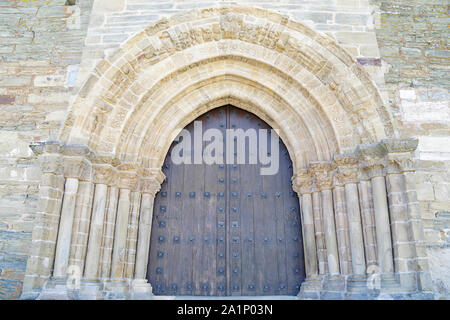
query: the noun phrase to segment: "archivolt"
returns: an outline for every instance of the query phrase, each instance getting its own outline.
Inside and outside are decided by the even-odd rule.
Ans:
[[[160,166],[173,137],[181,128],[202,113],[227,102],[255,113],[275,128],[279,128],[295,164],[300,168],[312,160],[329,160],[335,152],[349,152],[360,143],[371,143],[392,135],[393,131],[388,112],[384,108],[376,88],[366,74],[352,58],[331,39],[283,16],[269,11],[250,7],[232,6],[228,7],[189,11],[158,22],[128,41],[112,56],[99,63],[79,93],[62,130],[61,140],[71,143],[86,143],[99,153],[113,155],[128,163],[141,163],[148,167]]]

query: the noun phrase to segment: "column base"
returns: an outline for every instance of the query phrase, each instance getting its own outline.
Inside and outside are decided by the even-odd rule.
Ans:
[[[321,299],[328,300],[338,300],[346,298],[344,295],[346,291],[346,278],[341,275],[326,275],[323,280],[323,284],[321,292]]]
[[[306,300],[316,300],[320,299],[320,291],[322,290],[323,282],[323,276],[316,276],[307,279],[303,282],[301,286],[300,291],[297,296],[298,298]]]
[[[128,297],[132,300],[146,300],[153,299],[154,297],[151,284],[150,283],[149,284],[147,279],[134,279],[136,280],[132,280],[130,291],[130,296]]]
[[[104,286],[102,282],[98,280],[81,280],[78,287],[72,284],[68,283],[67,279],[58,279],[52,279],[47,281],[39,295],[36,299],[39,300],[103,300],[103,288]]]
[[[67,285],[67,280],[61,279],[49,279],[44,285],[41,291],[36,298],[36,300],[72,300],[73,298],[72,292],[68,292],[73,290],[70,290]]]

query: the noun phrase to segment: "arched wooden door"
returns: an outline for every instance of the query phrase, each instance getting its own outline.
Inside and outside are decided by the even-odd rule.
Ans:
[[[274,175],[260,175],[260,164],[226,164],[222,165],[192,164],[174,165],[171,160],[171,151],[175,143],[171,146],[162,169],[167,178],[155,200],[147,278],[152,285],[155,295],[233,296],[272,295],[296,295],[304,278],[304,260],[298,198],[291,185],[292,165],[287,149],[280,138],[279,172]],[[214,127],[224,133],[226,129],[271,129],[266,123],[248,112],[231,106],[226,106],[209,111],[195,121],[202,121],[203,131]],[[185,127],[193,135],[194,123]]]

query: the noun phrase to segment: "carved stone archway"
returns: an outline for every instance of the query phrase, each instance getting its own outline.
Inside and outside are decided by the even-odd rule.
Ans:
[[[112,55],[98,64],[76,97],[62,129],[59,142],[46,142],[32,146],[41,159],[42,179],[40,186],[39,219],[33,234],[33,249],[28,262],[23,295],[37,295],[45,284],[48,292],[65,286],[68,274],[77,273],[83,279],[81,292],[93,294],[94,298],[152,292],[145,279],[153,199],[164,179],[161,166],[171,142],[183,127],[201,114],[219,106],[231,104],[255,114],[279,131],[294,163],[293,185],[301,200],[307,278],[300,292],[301,297],[347,297],[356,294],[368,295],[367,280],[373,270],[381,272],[383,289],[398,293],[418,294],[429,290],[429,275],[423,240],[423,231],[412,177],[411,152],[417,147],[417,140],[397,140],[389,112],[383,105],[377,89],[364,70],[332,39],[282,15],[254,7],[230,6],[184,12],[153,24],[125,43]]]

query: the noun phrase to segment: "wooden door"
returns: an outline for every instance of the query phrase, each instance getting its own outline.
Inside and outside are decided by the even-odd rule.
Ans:
[[[173,164],[170,156],[175,143],[171,146],[162,169],[167,178],[155,200],[147,277],[152,285],[155,295],[234,296],[275,295],[296,295],[304,278],[304,259],[298,198],[291,186],[292,164],[285,145],[279,140],[279,169],[277,175],[260,175],[261,164]],[[232,106],[225,106],[208,112],[195,120],[202,122],[203,130],[214,128],[220,130],[225,138],[225,129],[271,129],[266,123],[254,115]],[[194,122],[185,128],[194,135]],[[246,154],[251,151],[246,143]]]

